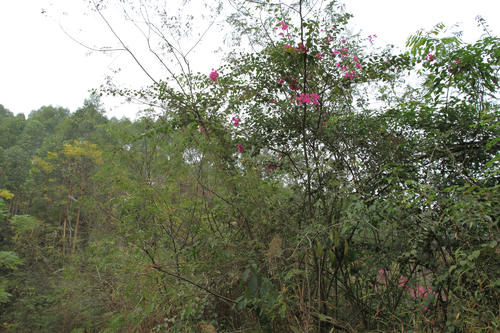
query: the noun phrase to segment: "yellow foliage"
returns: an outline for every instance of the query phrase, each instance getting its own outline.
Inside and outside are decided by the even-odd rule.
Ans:
[[[97,164],[102,164],[102,154],[100,150],[98,150],[97,145],[91,143],[87,141],[79,141],[75,140],[73,145],[69,144],[64,144],[63,154],[68,157],[80,160],[84,158],[88,158]]]
[[[0,197],[5,198],[3,199],[9,200],[13,198],[14,196],[14,194],[9,191],[5,189],[0,189]]]
[[[47,155],[47,159],[53,160],[57,160],[58,156],[59,155],[55,152],[48,152]]]
[[[38,167],[42,170],[47,173],[50,173],[53,169],[54,168],[51,164],[44,160],[39,157],[35,156],[32,161],[32,164],[37,167]],[[54,152],[53,154],[55,154]],[[50,155],[50,152],[49,153]]]

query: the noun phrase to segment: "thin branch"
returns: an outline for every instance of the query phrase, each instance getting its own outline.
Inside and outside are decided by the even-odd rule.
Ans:
[[[158,271],[170,276],[174,277],[179,280],[183,281],[192,285],[214,296],[230,303],[237,304],[237,302],[225,296],[218,294],[215,292],[195,282],[176,274],[163,269],[162,267],[154,263],[151,267]]]
[[[115,31],[109,22],[103,14],[94,0],[92,0],[92,2],[97,12],[113,34],[117,39],[123,47],[127,53],[128,52],[131,55],[134,60],[142,70],[154,83],[159,84],[145,68],[137,58],[135,55],[126,45]]]
[[[63,26],[59,23],[58,24],[60,28],[66,36],[78,44],[87,49],[92,51],[103,52],[105,52],[126,51],[125,49],[121,48],[112,48],[108,47],[98,48],[89,46],[78,40],[66,31]]]

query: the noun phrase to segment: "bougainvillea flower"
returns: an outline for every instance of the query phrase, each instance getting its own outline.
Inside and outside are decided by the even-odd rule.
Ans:
[[[373,39],[377,37],[377,35],[375,34],[373,35],[369,35],[368,38],[371,44],[373,44]]]
[[[277,28],[278,27],[281,26],[282,30],[286,30],[288,29],[288,25],[283,21],[279,21],[277,25],[277,26],[276,28],[275,26],[275,31]]]
[[[318,105],[319,104],[318,99],[319,99],[319,95],[315,94],[317,93],[313,93],[309,96],[312,98],[312,102],[314,105]]]
[[[240,121],[240,118],[232,117],[232,121],[234,126],[238,126]]]
[[[237,144],[237,148],[240,153],[242,153],[244,150],[244,148],[242,144]]]
[[[212,81],[215,82],[216,82],[216,81],[219,76],[216,70],[212,69],[212,71],[209,76]]]
[[[319,104],[318,100],[319,96],[317,94],[313,93],[312,94],[302,93],[301,95],[297,95],[296,97],[296,101],[298,105],[307,104],[315,104],[315,105]]]
[[[308,48],[302,43],[299,43],[297,48],[296,46],[296,50],[302,52],[302,53],[306,53],[308,52]]]
[[[428,53],[427,56],[428,60],[431,62],[435,60],[434,56],[430,53]]]

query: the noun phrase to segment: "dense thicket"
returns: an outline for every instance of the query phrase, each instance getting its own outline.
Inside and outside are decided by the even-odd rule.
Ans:
[[[499,249],[498,135],[500,39],[487,35],[471,45],[439,26],[429,33],[419,32],[409,40],[408,51],[400,54],[370,47],[374,37],[351,36],[344,28],[350,16],[332,4],[318,11],[305,0],[291,7],[247,1],[231,19],[238,34],[249,33],[255,51],[231,56],[226,65],[209,74],[181,74],[139,91],[111,89],[107,91],[164,106],[160,114],[150,111],[136,121],[107,119],[95,94],[74,114],[63,108],[43,107],[24,118],[0,106],[0,332],[265,332],[402,331],[493,332],[499,329],[500,254]],[[248,19],[260,10],[258,24]]]

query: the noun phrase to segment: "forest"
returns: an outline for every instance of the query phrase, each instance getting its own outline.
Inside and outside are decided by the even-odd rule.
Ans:
[[[228,16],[234,45],[219,68],[207,63],[206,73],[193,73],[182,53],[161,29],[169,26],[146,22],[164,46],[165,58],[154,52],[171,75],[160,80],[151,72],[151,85],[137,90],[111,85],[96,88],[76,111],[45,105],[25,116],[0,104],[0,332],[396,332],[499,332],[500,323],[499,181],[500,177],[499,100],[500,38],[492,35],[485,20],[477,18],[484,35],[473,43],[464,42],[461,32],[438,23],[431,31],[418,31],[408,38],[406,51],[374,46],[376,35],[354,34],[346,27],[352,15],[334,1],[233,1],[236,11]],[[103,95],[121,96],[125,100],[138,100],[147,105],[134,120],[107,118],[101,100]],[[94,13],[103,15],[106,1],[93,2]]]

